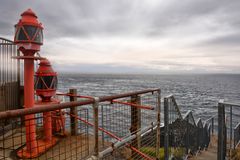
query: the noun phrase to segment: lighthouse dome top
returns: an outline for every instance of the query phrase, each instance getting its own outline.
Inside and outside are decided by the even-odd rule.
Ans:
[[[33,9],[28,8],[30,9],[28,9],[21,14],[21,16],[26,16],[27,15],[32,16],[36,18],[37,18],[36,14],[31,10]]]

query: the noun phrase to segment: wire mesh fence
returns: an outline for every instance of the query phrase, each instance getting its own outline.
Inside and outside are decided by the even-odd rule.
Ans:
[[[100,118],[101,127],[108,132],[101,132],[102,142],[103,147],[101,148],[100,157],[103,159],[152,159],[156,157],[156,153],[157,147],[159,148],[160,144],[157,140],[157,128],[160,129],[157,125],[160,121],[158,123],[157,112],[160,116],[160,109],[158,110],[156,109],[160,107],[158,101],[160,97],[159,92],[151,92],[146,94],[138,95],[133,95],[122,99],[112,100],[109,104],[105,104],[101,105]],[[159,136],[160,139],[160,133]]]
[[[156,152],[157,148],[155,147],[157,146],[156,141],[156,126],[150,126],[145,128],[144,128],[139,131],[135,134],[127,136],[121,139],[118,139],[118,141],[114,143],[112,143],[110,147],[102,151],[99,155],[101,159],[150,159],[148,160],[157,158]]]
[[[226,158],[232,159],[236,158],[236,153],[235,149],[239,147],[240,138],[239,122],[239,118],[238,118],[240,114],[239,109],[240,105],[232,103],[224,102],[221,100],[218,104],[218,159],[222,160]]]
[[[27,148],[29,154],[36,154],[37,156],[30,155],[30,159],[86,159],[92,157],[103,159],[168,159],[172,157],[183,159],[190,154],[195,154],[200,150],[206,148],[209,144],[211,136],[213,132],[212,128],[213,122],[212,118],[204,122],[201,119],[195,120],[191,111],[187,112],[183,117],[173,96],[164,98],[164,125],[160,126],[160,113],[161,97],[159,89],[102,97],[98,97],[81,96],[76,93],[72,94],[62,94],[70,98],[65,102],[60,104],[36,107],[31,109],[17,110],[10,114],[14,120],[10,127],[5,126],[1,126],[0,153],[2,159],[14,158],[23,159]],[[0,113],[0,119],[7,118],[8,113]],[[36,135],[36,139],[31,136],[26,135]],[[46,136],[52,134],[52,137]],[[33,125],[34,129],[29,126]]]
[[[234,129],[234,146],[235,148],[239,146],[240,138],[240,123],[238,123]]]
[[[58,104],[53,103],[47,104],[39,104],[31,108],[15,110],[0,113],[0,120],[9,119],[15,120],[8,126],[1,125],[0,140],[0,159],[86,159],[92,156],[97,156],[104,159],[124,159],[128,158],[139,159],[153,159],[157,154],[160,143],[160,119],[157,115],[160,115],[160,98],[159,89],[155,90],[150,90],[96,98],[71,94],[63,94],[70,98],[65,98],[65,102]],[[109,153],[109,147],[111,151]]]
[[[201,119],[200,119],[196,122],[193,116],[192,111],[188,111],[184,116],[182,116],[179,108],[176,102],[174,97],[171,95],[169,96],[164,98],[164,159],[174,158],[179,159],[183,159],[187,157],[189,155],[194,155],[200,150],[208,147],[210,141],[211,133],[211,126],[213,124],[208,122],[208,121],[203,124]]]
[[[17,109],[20,105],[20,97],[19,93],[20,89],[20,64],[19,60],[13,59],[14,56],[18,56],[20,54],[17,50],[17,46],[11,41],[7,39],[0,37],[0,107],[0,111],[8,110],[13,109]],[[5,122],[1,122],[6,124],[9,123],[12,123],[7,120]]]
[[[112,105],[111,102],[108,104],[101,104],[100,111],[100,118],[99,116],[100,127],[103,128],[110,133],[114,134],[115,135],[120,138],[122,138],[125,136],[130,134],[131,121],[130,116],[131,118],[131,109],[129,106],[116,103],[112,103]],[[117,139],[107,133],[102,131],[100,134],[101,134],[102,144],[103,149],[111,143],[113,143],[117,141]]]
[[[75,135],[71,135],[70,128],[71,125],[70,120],[70,116],[65,112],[60,116],[61,113],[56,113],[57,111],[51,111],[50,116],[43,113],[38,113],[30,116],[32,118],[27,117],[15,118],[13,123],[11,123],[11,127],[1,126],[0,143],[0,159],[64,159],[78,159],[85,158],[90,155],[89,144],[90,140],[88,125],[79,120],[78,121],[77,132]],[[77,111],[79,116],[80,116],[84,119],[88,120],[88,110],[79,108]],[[36,133],[36,138],[32,137],[27,143],[26,141],[26,137],[31,134]],[[44,127],[44,123],[48,123],[50,117],[52,125],[48,128]],[[47,137],[45,133],[49,131],[53,133],[52,137]],[[27,145],[30,145],[31,152],[26,153]],[[29,129],[32,127],[26,127],[26,125],[36,127],[36,130]],[[63,122],[61,117],[61,116],[65,117]],[[36,142],[36,146],[32,145]]]

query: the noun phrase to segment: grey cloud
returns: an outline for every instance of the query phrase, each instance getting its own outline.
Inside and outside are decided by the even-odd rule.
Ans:
[[[160,60],[156,61],[152,61],[148,63],[152,65],[163,66],[167,66],[165,65],[171,66],[180,67],[185,66],[189,66],[186,64],[177,62],[166,60]]]
[[[196,63],[195,64],[191,63],[191,64],[168,61],[164,61],[164,60],[162,61],[153,61],[148,64],[152,65],[157,66],[158,69],[160,73],[164,72],[164,70],[160,68],[162,68],[166,66],[166,65],[171,68],[171,70],[175,71],[176,72],[180,71],[181,73],[185,72],[186,73],[222,73],[220,72],[229,73],[239,73],[240,67],[238,64],[222,64],[221,66],[217,65],[211,65],[209,66],[208,64],[200,65]]]
[[[203,18],[207,19],[213,15],[216,19],[214,19],[214,23],[222,23],[222,19],[217,19],[222,16],[223,15],[230,14],[232,13],[228,11],[232,9],[236,10],[238,9],[233,7],[240,6],[240,2],[234,1],[234,5],[229,5],[229,2],[225,1],[211,0],[212,1],[206,0],[193,1],[191,0],[186,0],[180,1],[174,0],[172,1],[168,1],[167,5],[162,7],[159,3],[159,7],[154,11],[150,13],[149,17],[151,17],[152,15],[151,22],[151,30],[150,35],[157,34],[164,32],[166,30],[172,29],[182,25],[184,26],[191,25],[192,21],[197,19],[198,18]],[[231,23],[236,19],[234,19],[229,22],[225,20],[225,23]],[[201,21],[199,21],[199,24],[201,24]]]
[[[187,44],[185,48],[194,50],[195,53],[189,55],[195,57],[201,56],[209,57],[226,56],[230,53],[225,53],[228,49],[232,55],[237,55],[240,50],[239,44],[240,40],[240,9],[240,0],[227,1],[211,0],[160,0],[155,2],[147,0],[84,0],[43,0],[39,1],[25,0],[1,0],[0,5],[0,13],[1,17],[0,24],[0,36],[8,36],[13,37],[14,27],[20,17],[21,13],[28,8],[32,8],[36,13],[43,24],[45,28],[44,33],[44,37],[49,41],[63,37],[85,38],[94,37],[116,37],[127,38],[130,36],[137,38],[166,38],[173,39],[175,38],[182,39],[174,35],[174,31],[182,33],[182,36],[188,36],[195,44]],[[152,62],[156,65],[161,64],[175,66],[188,66],[188,64],[181,64],[175,61]],[[194,34],[205,35],[203,40],[194,39],[194,35],[187,30],[195,30]],[[208,36],[205,30],[212,32],[221,31],[221,35]],[[204,30],[199,31],[193,26],[198,23]],[[202,25],[202,20],[208,21],[210,25]],[[226,47],[220,51],[217,47]],[[183,54],[182,57],[189,56]],[[236,67],[232,66],[235,71]],[[114,70],[114,67],[110,67]]]
[[[236,33],[234,33],[228,34],[212,38],[203,42],[204,43],[199,43],[202,45],[217,46],[226,46],[224,47],[238,46],[240,43],[240,31]]]
[[[207,68],[210,67],[209,64],[200,64],[202,65],[195,63],[184,63],[172,61],[164,60],[161,61],[161,60],[157,61],[153,61],[149,62],[149,64],[159,66],[166,66],[166,65],[174,67],[193,67],[197,68],[199,67],[203,67]],[[240,69],[240,65],[239,67],[238,64],[224,64],[220,66],[216,66],[212,65],[210,66],[214,66],[214,67],[219,69],[230,68]]]
[[[132,74],[132,73],[136,74],[145,72],[146,73],[156,73],[160,72],[158,70],[143,68],[145,67],[139,67],[127,66],[119,64],[82,64],[66,65],[62,66],[61,64],[55,64],[57,63],[53,64],[54,68],[61,73],[63,72],[72,73],[117,73],[121,74],[126,73]]]
[[[120,64],[90,64],[84,63],[86,64],[63,65],[59,64],[53,64],[55,70],[56,70],[61,73],[105,73],[132,74],[139,74],[143,73],[154,74],[176,74],[183,73],[190,74],[195,73],[199,74],[204,73],[222,73],[224,70],[224,73],[239,73],[239,71],[240,67],[236,66],[217,66],[212,70],[209,69],[209,66],[189,65],[177,63],[179,64],[175,64],[173,63],[169,65],[175,69],[171,70],[167,70],[163,67],[168,63],[164,62],[159,62],[159,65],[157,62],[154,64],[152,64],[158,66],[153,69],[151,68],[122,65]]]
[[[224,14],[233,8],[236,9],[240,2],[236,1],[229,2],[225,1],[210,0],[201,0],[197,1],[187,0],[180,1],[176,0],[164,1],[155,4],[151,7],[147,6],[148,2],[135,0],[131,1],[123,0],[124,1],[110,0],[105,0],[100,2],[95,0],[91,1],[87,0],[75,1],[68,1],[64,0],[60,1],[50,1],[46,0],[38,1],[25,1],[3,0],[0,7],[1,15],[6,15],[2,18],[7,20],[5,23],[8,23],[8,27],[16,23],[20,13],[29,7],[36,11],[39,16],[39,18],[45,25],[46,31],[45,31],[48,38],[65,36],[70,37],[79,36],[104,35],[126,35],[137,34],[151,36],[161,35],[166,32],[170,28],[177,27],[177,25],[188,25],[192,19],[202,16],[206,16],[214,14],[218,11]],[[6,31],[1,29],[1,32]]]

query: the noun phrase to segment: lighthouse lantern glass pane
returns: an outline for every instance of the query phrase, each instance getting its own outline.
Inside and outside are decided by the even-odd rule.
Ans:
[[[54,89],[56,89],[58,84],[58,80],[56,75],[54,78],[54,80],[53,84],[51,88]]]
[[[43,76],[41,77],[36,77],[36,81],[34,82],[36,82],[35,87],[37,89],[56,89],[57,87],[57,77],[53,76]]]
[[[47,89],[47,88],[43,82],[44,81],[40,78],[42,77],[37,77],[38,81],[36,81],[36,86],[35,84],[36,89]]]
[[[35,42],[39,43],[43,43],[43,33],[41,28],[40,30],[36,36],[34,40]]]
[[[48,87],[49,88],[50,88],[53,78],[52,76],[46,76],[42,77],[44,81]]]
[[[28,40],[27,37],[24,32],[22,28],[21,28],[17,31],[16,36],[16,40],[21,40],[19,41],[24,40]]]
[[[47,86],[49,88],[50,88],[52,83],[53,77],[54,76],[43,76],[42,78]]]
[[[31,40],[33,38],[36,33],[37,29],[37,27],[28,25],[24,26],[24,28]]]

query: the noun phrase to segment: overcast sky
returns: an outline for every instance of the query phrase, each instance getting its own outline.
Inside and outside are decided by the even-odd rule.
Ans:
[[[41,48],[40,54],[49,58],[54,65],[56,71],[60,71],[118,73],[240,73],[240,0],[175,0],[41,0],[37,1],[29,0],[0,0],[0,36],[13,39],[14,33],[14,26],[18,21],[22,12],[31,7],[36,14],[44,26],[44,44]]]

